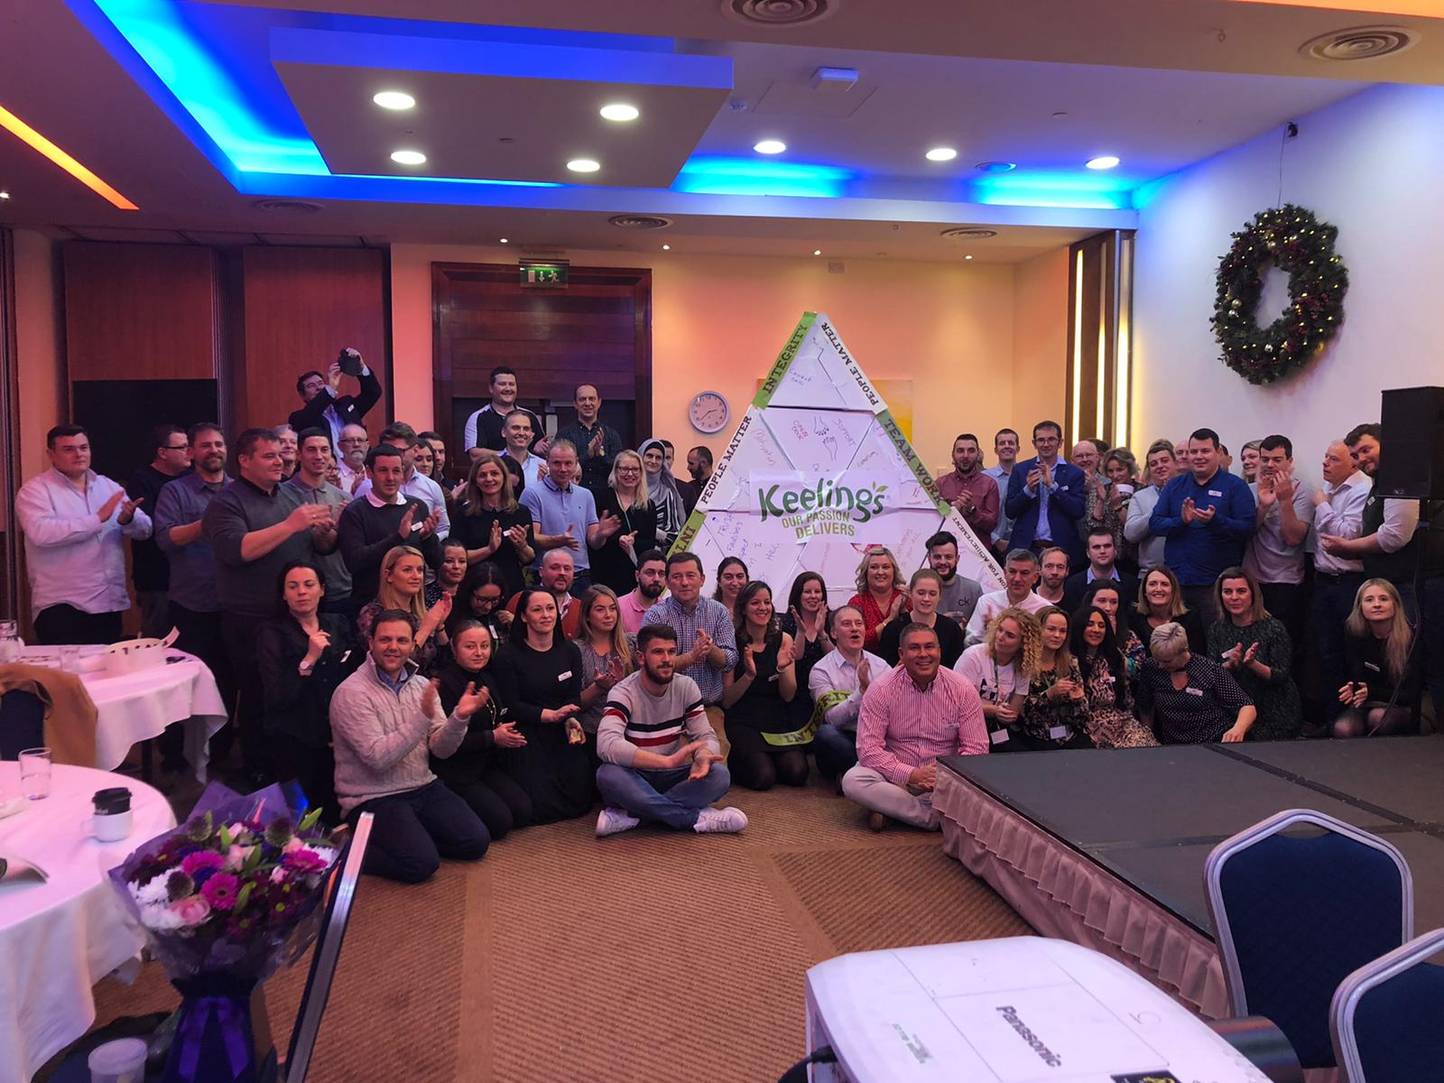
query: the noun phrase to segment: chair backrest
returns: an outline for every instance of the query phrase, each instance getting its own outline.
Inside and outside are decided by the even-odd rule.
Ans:
[[[0,759],[16,760],[20,751],[44,745],[44,722],[45,704],[39,697],[28,691],[13,689],[0,696]]]
[[[1299,809],[1281,812],[1217,845],[1205,863],[1205,890],[1234,1015],[1262,1015],[1273,1021],[1289,1038],[1304,1069],[1335,1065],[1329,1030],[1329,1000],[1341,980],[1356,968],[1399,946],[1412,935],[1413,893],[1410,870],[1398,850],[1381,839],[1323,813]],[[1285,835],[1287,830],[1304,825],[1321,829],[1323,834]]]
[[[1426,961],[1444,950],[1444,929],[1437,929],[1415,939],[1354,971],[1341,982],[1333,997],[1331,1009],[1331,1036],[1339,1065],[1345,1068],[1350,1083],[1407,1083],[1439,1077],[1444,1061],[1444,967]]]
[[[360,876],[374,816],[368,812],[358,817],[348,846],[340,861],[340,871],[333,884],[321,930],[314,946],[312,961],[293,1030],[284,1068],[285,1083],[304,1083],[331,988]]]

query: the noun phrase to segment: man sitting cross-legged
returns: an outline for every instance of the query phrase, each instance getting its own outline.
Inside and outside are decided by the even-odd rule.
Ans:
[[[941,650],[936,632],[925,625],[909,625],[900,636],[900,666],[874,678],[862,700],[857,731],[858,762],[843,778],[844,795],[871,811],[868,820],[872,830],[882,830],[890,817],[927,830],[938,830],[939,818],[932,805],[939,756],[986,754],[989,742],[979,693],[965,677],[941,666]]]
[[[677,633],[668,625],[644,625],[638,635],[639,669],[612,688],[597,731],[597,756],[603,761],[597,772],[597,785],[605,805],[599,816],[595,833],[600,837],[631,829],[644,820],[678,829],[700,832],[738,832],[747,826],[747,816],[735,807],[709,808],[727,792],[731,780],[695,680],[675,672]]]

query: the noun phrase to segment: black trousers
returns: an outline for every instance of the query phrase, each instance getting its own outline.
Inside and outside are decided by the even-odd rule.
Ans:
[[[1214,584],[1205,585],[1182,585],[1182,594],[1185,605],[1190,609],[1198,613],[1206,630],[1209,624],[1220,617],[1214,597]]]
[[[533,810],[530,796],[508,775],[495,767],[472,779],[459,779],[449,774],[442,779],[450,789],[460,796],[485,825],[493,842],[499,840],[512,830],[529,826],[533,820]]]
[[[284,784],[294,779],[304,796],[307,811],[318,807],[322,809],[322,821],[331,826],[340,823],[339,807],[334,790],[334,755],[330,746],[315,746],[303,743],[288,735],[273,732],[267,735],[267,745],[276,777]]]
[[[809,768],[804,747],[779,748],[767,743],[760,731],[752,727],[728,722],[725,727],[730,747],[727,764],[733,781],[747,788],[760,791],[770,790],[778,782],[791,786],[802,786],[806,784]]]
[[[34,624],[38,645],[110,644],[122,639],[122,612],[88,613],[66,603],[61,603],[47,607],[34,617]]]
[[[1260,588],[1264,605],[1268,612],[1283,623],[1289,635],[1296,655],[1304,641],[1304,635],[1308,617],[1309,589],[1306,583],[1261,583]]]
[[[258,653],[259,630],[266,618],[222,612],[220,631],[236,692],[236,700],[231,715],[231,722],[239,738],[245,767],[248,772],[274,777],[274,767],[267,753],[262,724],[262,700]]]
[[[219,612],[205,612],[189,609],[171,600],[169,604],[169,618],[179,633],[174,646],[198,657],[211,670],[229,717],[234,718],[236,689],[229,658],[222,636],[223,615]],[[162,756],[167,766],[174,767],[181,761],[182,741],[182,723],[169,726],[161,739]],[[221,759],[228,752],[234,737],[231,725],[218,730],[211,743],[213,755]]]
[[[483,857],[491,841],[486,827],[464,800],[438,779],[418,789],[370,800],[353,809],[350,818],[353,822],[363,812],[371,812],[375,816],[363,864],[363,872],[406,883],[419,883],[433,875],[439,867],[441,858],[470,861]]]
[[[1322,705],[1325,721],[1331,721],[1344,709],[1338,700],[1338,690],[1345,681],[1345,622],[1351,611],[1357,591],[1364,578],[1362,573],[1333,574],[1318,572],[1315,577],[1311,607],[1311,625],[1319,671],[1318,699]]]

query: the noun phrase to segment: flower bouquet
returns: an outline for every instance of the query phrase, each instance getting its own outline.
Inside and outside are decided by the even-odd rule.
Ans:
[[[183,999],[163,1079],[168,1083],[204,1081],[259,1083],[262,1077],[256,1062],[250,998],[258,984],[278,969],[299,960],[316,937],[327,874],[336,862],[341,843],[318,828],[319,808],[296,824],[278,786],[243,796],[215,783],[207,788],[187,823],[142,845],[109,875],[115,888],[145,932],[151,954],[161,962]]]

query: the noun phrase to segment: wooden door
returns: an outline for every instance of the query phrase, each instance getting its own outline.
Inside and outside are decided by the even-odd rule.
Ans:
[[[582,382],[595,383],[603,399],[603,419],[618,429],[627,447],[651,435],[651,368],[650,269],[570,267],[569,286],[557,289],[522,288],[517,265],[434,263],[433,268],[433,347],[435,423],[460,460],[462,428],[468,415],[489,401],[489,371],[506,364],[517,371],[520,403],[544,416],[552,412],[559,427],[575,420],[572,405],[575,386]]]

